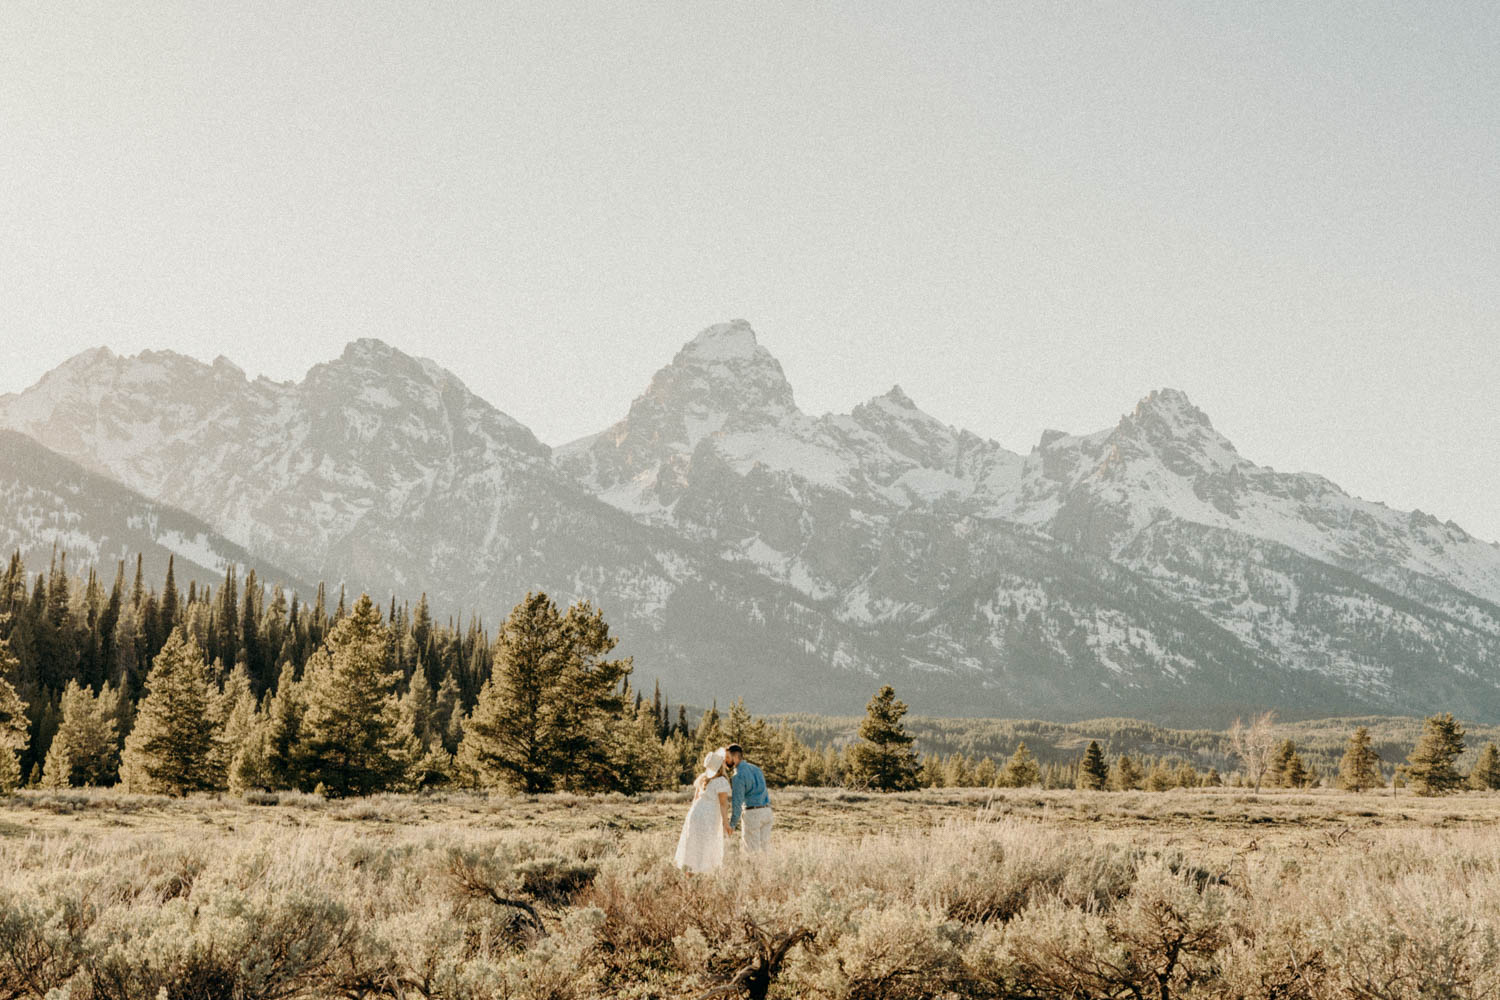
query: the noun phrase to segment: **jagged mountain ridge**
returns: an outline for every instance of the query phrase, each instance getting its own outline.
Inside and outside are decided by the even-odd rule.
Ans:
[[[0,422],[148,495],[186,508],[252,551],[285,560],[300,573],[370,586],[429,590],[437,600],[498,616],[529,586],[602,603],[640,660],[640,669],[694,700],[745,693],[761,708],[857,709],[875,678],[903,682],[925,710],[980,714],[1134,713],[1194,722],[1269,703],[1291,711],[1404,710],[1467,706],[1483,717],[1500,714],[1500,551],[1434,519],[1356,500],[1318,476],[1281,474],[1245,461],[1180,392],[1154,392],[1114,428],[1084,437],[1050,431],[1026,457],[924,414],[898,387],[843,415],[803,414],[780,366],[743,321],[705,329],[660,370],[620,423],[554,451],[440,368],[373,341],[358,341],[298,384],[251,380],[222,358],[211,366],[162,352],[126,359],[98,350],[71,360],[24,393],[0,398]]]

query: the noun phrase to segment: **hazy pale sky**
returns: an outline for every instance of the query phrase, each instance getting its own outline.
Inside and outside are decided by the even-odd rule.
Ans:
[[[289,379],[367,334],[451,366],[479,393],[554,444],[607,426],[698,328],[743,316],[782,362],[805,410],[844,410],[898,382],[927,411],[1025,452],[1048,426],[1083,432],[1110,425],[1152,387],[1182,387],[1250,459],[1282,469],[1319,471],[1359,495],[1452,518],[1482,537],[1500,539],[1500,9],[1494,3],[759,4],[361,3],[9,3],[0,8],[0,392],[22,389],[72,353],[103,343],[122,353],[161,346]]]

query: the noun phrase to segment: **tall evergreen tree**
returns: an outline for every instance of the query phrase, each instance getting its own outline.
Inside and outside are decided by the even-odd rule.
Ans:
[[[179,627],[170,635],[145,678],[146,695],[139,707],[136,722],[127,738],[121,764],[121,779],[130,790],[180,795],[217,787],[213,700],[203,653],[196,641]]]
[[[303,744],[301,733],[306,707],[303,684],[295,675],[295,666],[289,662],[282,668],[274,694],[268,699],[265,713],[262,756],[264,781],[272,787],[285,788],[309,788],[306,763],[301,754]]]
[[[1500,790],[1500,750],[1494,741],[1489,741],[1481,752],[1469,777],[1469,787],[1480,790]]]
[[[451,670],[444,675],[435,697],[433,724],[435,731],[441,739],[445,748],[450,754],[457,752],[458,746],[456,739],[450,738],[450,734],[460,733],[463,708],[459,684]],[[416,669],[426,677],[425,671],[419,662]]]
[[[1091,739],[1080,764],[1077,787],[1084,790],[1101,790],[1107,787],[1109,779],[1109,769],[1103,753],[1097,741]]]
[[[105,687],[98,696],[71,679],[61,695],[61,722],[43,763],[43,783],[46,788],[111,785],[119,771],[118,734],[113,713],[115,705],[114,691]]]
[[[713,749],[726,745],[722,725],[723,721],[715,699],[701,717],[693,731],[693,735],[702,751],[699,755]]]
[[[1368,727],[1360,726],[1350,736],[1340,764],[1339,787],[1347,791],[1361,792],[1380,786],[1382,782],[1379,765],[1380,759],[1373,746]]]
[[[610,765],[611,724],[624,712],[617,688],[629,671],[629,662],[604,659],[615,644],[601,615],[587,604],[574,606],[565,618],[545,593],[532,593],[512,611],[495,646],[495,669],[465,724],[459,762],[485,782],[497,782],[527,793],[544,792],[563,785],[601,789],[611,786]]]
[[[1006,787],[1020,788],[1032,786],[1041,783],[1041,772],[1035,757],[1022,740],[1002,771],[1001,780]]]
[[[163,636],[168,635],[176,626],[179,613],[179,597],[175,582],[174,569],[174,556],[169,554],[166,576],[158,611],[158,622]]]
[[[601,612],[586,601],[571,605],[561,621],[567,652],[550,723],[550,741],[559,760],[556,769],[563,787],[579,791],[620,790],[625,779],[616,772],[619,740],[631,740],[630,725],[635,713],[626,697],[626,683],[633,666],[630,658],[608,659],[608,655],[618,644]]]
[[[215,700],[214,715],[216,726],[216,769],[225,776],[219,782],[228,786],[228,776],[235,758],[240,755],[247,743],[258,737],[258,705],[247,668],[241,663],[225,678],[222,689]]]
[[[986,756],[974,767],[973,780],[975,787],[995,787],[1001,778],[1000,772],[993,758]]]
[[[1111,773],[1110,783],[1114,789],[1124,791],[1141,789],[1144,778],[1144,774],[1140,766],[1126,754],[1122,753],[1117,759],[1116,763]]]
[[[419,754],[414,738],[402,730],[400,709],[394,692],[397,677],[386,664],[386,637],[379,613],[367,595],[362,595],[351,612],[345,614],[328,636],[324,651],[309,662],[305,682],[306,711],[301,724],[300,751],[310,770],[308,778],[335,796],[362,795],[403,786]]]
[[[849,760],[852,779],[858,783],[878,790],[901,791],[917,788],[920,763],[913,745],[914,739],[906,731],[901,721],[908,709],[904,703],[896,699],[893,688],[888,685],[882,687],[868,703],[866,716],[859,728],[860,742],[849,748]]]
[[[1290,739],[1284,739],[1278,745],[1265,775],[1265,783],[1271,787],[1292,787],[1289,776],[1293,761],[1297,754],[1294,741]]]
[[[119,674],[119,657],[117,647],[117,629],[124,600],[124,561],[117,561],[117,571],[111,592],[96,624],[99,646],[99,668],[102,681],[118,684]]]
[[[419,669],[413,672],[405,694],[400,698],[404,722],[422,743],[425,750],[440,740],[441,735],[436,726],[436,704],[424,671]]]
[[[733,701],[717,735],[721,742],[714,746],[736,744],[742,747],[746,757],[762,769],[768,783],[774,787],[788,783],[787,765],[777,737],[765,720],[755,718],[748,710],[742,697]],[[715,747],[703,747],[705,753]]]
[[[1464,730],[1451,713],[1427,717],[1421,737],[1408,758],[1407,777],[1416,794],[1429,796],[1449,793],[1461,787],[1463,780],[1453,765],[1464,749]]]
[[[30,728],[26,704],[20,697],[10,680],[19,672],[19,661],[11,654],[8,639],[0,639],[0,793],[13,791],[21,782],[20,754],[27,748]]]

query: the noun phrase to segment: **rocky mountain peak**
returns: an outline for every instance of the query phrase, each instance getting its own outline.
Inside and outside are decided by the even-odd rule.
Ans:
[[[245,380],[246,376],[244,370],[227,357],[221,354],[213,360],[212,367],[215,371],[232,378],[239,380]]]
[[[894,407],[916,411],[917,407],[914,402],[903,390],[900,385],[896,383],[884,396],[877,397],[877,401],[882,401]]]
[[[674,363],[713,363],[755,358],[759,356],[770,357],[769,352],[759,345],[752,327],[744,319],[737,319],[714,325],[703,330],[685,345],[674,359]]]
[[[1192,403],[1184,392],[1174,389],[1154,390],[1139,402],[1131,413],[1123,416],[1107,440],[1107,456],[1102,471],[1115,473],[1132,464],[1153,459],[1177,475],[1191,478],[1200,474],[1226,471],[1241,462],[1234,445],[1215,430],[1206,414]]]
[[[670,364],[657,372],[645,394],[632,406],[630,420],[649,415],[675,420],[684,419],[696,426],[773,422],[797,411],[791,388],[778,361],[758,342],[750,325],[741,319],[707,328],[682,347]],[[684,442],[692,446],[701,435],[693,435]]]
[[[1170,387],[1152,391],[1137,404],[1131,416],[1138,422],[1157,422],[1178,427],[1199,427],[1212,430],[1212,425],[1207,415],[1193,404],[1185,392]]]
[[[378,338],[362,337],[348,342],[341,355],[341,360],[351,362],[366,362],[382,360],[398,354],[404,357],[404,354]]]

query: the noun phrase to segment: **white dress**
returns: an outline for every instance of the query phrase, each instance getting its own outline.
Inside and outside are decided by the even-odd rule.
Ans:
[[[724,855],[723,820],[720,810],[719,793],[730,794],[731,790],[728,780],[721,776],[711,780],[693,802],[684,823],[674,859],[676,866],[697,873],[711,872],[722,864]]]

